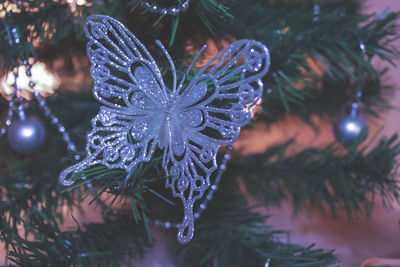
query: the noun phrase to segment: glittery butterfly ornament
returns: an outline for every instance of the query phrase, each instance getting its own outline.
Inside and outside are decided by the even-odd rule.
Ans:
[[[185,245],[192,239],[194,231],[193,207],[195,202],[201,198],[210,185],[210,175],[218,168],[216,157],[220,146],[232,144],[238,137],[241,128],[249,122],[252,108],[262,96],[263,86],[261,79],[267,73],[270,63],[269,50],[262,44],[253,40],[239,40],[225,48],[195,74],[194,78],[188,79],[189,73],[205,46],[197,56],[180,82],[177,82],[175,67],[169,54],[160,42],[155,41],[167,58],[172,70],[172,88],[167,87],[155,61],[140,41],[118,21],[107,16],[93,15],[88,18],[85,24],[85,32],[88,38],[87,52],[92,64],[91,73],[94,80],[94,96],[103,105],[97,115],[92,120],[92,131],[87,135],[88,142],[86,147],[87,157],[82,161],[64,170],[60,175],[60,180],[63,185],[68,186],[73,184],[72,175],[98,163],[110,168],[121,168],[132,174],[139,163],[149,161],[157,146],[163,151],[162,166],[166,174],[166,187],[171,189],[174,197],[180,198],[183,202],[184,214],[183,220],[178,226],[177,240]]]

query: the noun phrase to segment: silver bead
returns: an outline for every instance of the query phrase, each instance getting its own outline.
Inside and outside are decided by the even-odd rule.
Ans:
[[[14,41],[16,44],[20,43],[20,38],[19,33],[17,29],[18,28],[12,28],[11,31],[13,35]]]
[[[68,144],[68,149],[72,151],[76,151],[76,148],[74,144]]]
[[[59,122],[58,118],[54,117],[56,116],[51,116],[51,123],[53,124],[57,124]]]
[[[184,12],[188,10],[189,6],[188,2],[187,1],[183,3],[180,7],[180,11]]]
[[[174,7],[175,8],[172,8],[168,9],[168,13],[173,16],[177,16],[179,14],[179,10],[178,9]]]
[[[70,142],[70,140],[71,140],[69,135],[65,133],[64,132],[63,139],[65,142]]]

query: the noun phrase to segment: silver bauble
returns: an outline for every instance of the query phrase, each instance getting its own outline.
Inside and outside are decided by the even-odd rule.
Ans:
[[[31,116],[21,119],[17,119],[13,120],[7,134],[8,140],[11,147],[16,151],[23,154],[28,154],[39,148],[44,144],[46,136],[46,129],[43,123],[36,117]]]
[[[367,138],[368,134],[369,128],[367,120],[363,114],[359,112],[350,112],[352,113],[340,116],[334,125],[334,133],[337,140],[341,143],[347,146],[350,146],[355,144],[359,144]]]

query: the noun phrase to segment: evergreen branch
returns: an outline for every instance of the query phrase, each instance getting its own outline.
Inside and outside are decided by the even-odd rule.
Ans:
[[[331,145],[322,149],[310,148],[293,155],[285,156],[291,147],[292,141],[280,146],[271,147],[261,154],[249,157],[243,161],[232,163],[228,169],[230,177],[237,177],[243,179],[250,193],[260,196],[268,205],[277,204],[284,199],[292,199],[295,211],[299,210],[303,205],[308,204],[323,211],[328,206],[334,215],[338,209],[343,208],[347,211],[349,218],[353,214],[359,212],[370,213],[377,195],[381,198],[384,204],[389,207],[391,203],[400,201],[400,186],[396,179],[395,172],[398,166],[395,158],[400,154],[400,143],[397,139],[397,134],[389,139],[382,139],[374,148],[367,152],[365,148],[360,151],[352,151],[348,153],[336,145]]]
[[[33,49],[33,42],[57,44],[60,39],[65,38],[70,31],[71,27],[71,15],[67,5],[61,5],[49,0],[43,0],[41,1],[30,1],[25,5],[19,5],[20,10],[19,13],[8,13],[4,21],[5,22],[0,28],[0,66],[7,69],[18,66],[21,63],[17,60],[35,56]],[[13,43],[9,43],[10,40],[8,34],[6,34],[6,27],[16,30],[20,40],[19,44]]]
[[[190,10],[184,13],[180,13],[180,14],[171,18],[172,26],[169,44],[170,48],[174,43],[175,37],[176,36],[180,18],[184,19],[193,15],[193,12],[197,17],[214,36],[216,33],[216,29],[233,18],[233,17],[230,13],[229,5],[234,1],[232,0],[225,0],[221,1],[209,0],[197,0],[193,9],[194,11]],[[133,11],[144,2],[144,0],[132,0],[127,4],[133,7],[130,11]],[[160,23],[162,19],[166,17],[166,14],[156,15],[159,17],[153,25],[153,27]],[[147,13],[146,10],[141,14]],[[167,3],[167,5],[171,3]]]
[[[189,263],[195,262],[197,266],[214,266],[223,267],[227,266],[231,267],[240,266],[264,266],[268,261],[270,266],[294,266],[292,267],[330,266],[338,261],[332,251],[328,251],[320,249],[314,249],[313,246],[307,247],[303,247],[288,243],[282,238],[289,234],[285,231],[273,230],[271,226],[267,226],[265,222],[268,217],[255,212],[247,203],[243,197],[243,193],[233,188],[228,183],[236,182],[225,176],[224,182],[204,213],[196,225],[196,234],[192,241],[180,250],[180,256]]]
[[[134,226],[127,220],[120,219],[116,220],[107,220],[103,223],[94,223],[86,225],[82,230],[80,226],[76,231],[61,231],[56,224],[51,224],[37,214],[35,219],[25,224],[31,228],[30,233],[35,237],[35,241],[30,241],[26,238],[21,238],[18,236],[12,236],[12,240],[9,240],[12,245],[12,249],[8,252],[8,258],[13,262],[21,266],[121,266],[126,260],[141,257],[150,246],[147,241],[146,232],[142,229]]]
[[[10,69],[19,65],[19,60],[22,59],[36,56],[32,46],[39,50],[50,46],[59,47],[65,42],[72,46],[76,46],[76,42],[84,42],[86,39],[83,33],[83,22],[89,14],[98,13],[109,15],[118,18],[122,18],[123,9],[118,1],[107,0],[97,1],[89,1],[92,5],[81,7],[82,16],[78,16],[72,12],[68,3],[61,3],[51,0],[42,0],[38,1],[25,1],[19,5],[19,12],[9,12],[4,19],[10,29],[16,28],[21,40],[19,44],[11,44],[6,29],[5,24],[0,24],[0,68]]]
[[[64,219],[59,211],[61,206],[66,204],[72,206],[73,200],[78,202],[91,191],[84,192],[83,189],[65,193],[60,193],[63,189],[58,183],[58,175],[67,162],[67,155],[65,155],[65,146],[59,134],[48,125],[48,131],[49,137],[46,148],[28,157],[18,155],[6,146],[6,140],[0,140],[3,152],[8,156],[0,158],[0,198],[3,200],[0,205],[0,239],[4,244],[9,257],[12,261],[23,266],[41,266],[45,265],[62,266],[78,265],[89,266],[110,266],[108,265],[120,266],[127,256],[135,257],[142,253],[144,248],[149,246],[150,237],[146,214],[140,209],[140,218],[145,222],[139,226],[135,226],[128,218],[136,219],[132,216],[119,217],[117,221],[108,218],[115,213],[109,213],[110,209],[105,211],[105,223],[86,226],[84,230],[62,232],[58,225]],[[65,123],[66,128],[73,128],[72,138],[78,135],[83,136],[90,119],[98,107],[90,95],[86,95],[66,92],[56,97],[49,97],[47,102],[50,107],[59,107],[53,111],[64,122],[66,117],[71,119]],[[116,190],[115,186],[111,188],[112,181],[108,181],[110,190]],[[128,193],[135,194],[138,190],[131,189]],[[28,113],[32,114],[35,110],[31,108]],[[24,231],[20,231],[22,224]],[[84,142],[83,137],[79,143]],[[122,175],[123,171],[116,175]],[[142,201],[137,204],[141,205]]]
[[[381,73],[373,68],[370,63],[363,58],[357,37],[365,41],[369,59],[377,55],[389,63],[393,63],[392,59],[399,57],[399,51],[393,42],[399,38],[398,29],[398,21],[400,13],[388,12],[378,16],[366,15],[360,15],[356,12],[343,15],[343,5],[322,5],[318,23],[313,22],[314,13],[311,5],[297,4],[267,4],[260,1],[250,5],[246,3],[238,4],[232,8],[232,12],[236,19],[232,32],[235,36],[260,40],[269,47],[272,58],[270,74],[264,79],[265,88],[270,89],[263,103],[264,113],[268,119],[277,120],[277,115],[290,110],[297,114],[308,114],[313,113],[333,115],[331,105],[319,105],[322,96],[331,101],[327,96],[336,95],[342,96],[338,103],[334,103],[336,107],[351,98],[355,82],[366,77],[369,84],[372,78],[374,86],[365,86],[363,100],[367,106],[367,112],[374,115],[374,108],[389,107],[382,96],[387,88],[381,84],[379,77]],[[327,80],[321,73],[321,69],[337,87],[333,88],[321,83]],[[361,67],[361,72],[367,74],[362,77],[354,72],[357,67]]]
[[[142,164],[125,183],[126,173],[121,170],[110,170],[99,165],[84,171],[86,178],[78,174],[74,179],[79,180],[77,186],[62,194],[56,177],[69,160],[64,154],[65,148],[60,136],[49,128],[50,137],[46,148],[29,157],[19,156],[5,147],[6,141],[0,140],[1,149],[5,156],[0,158],[0,240],[4,241],[10,260],[23,266],[64,265],[122,265],[125,257],[139,257],[152,242],[147,216],[150,210],[172,220],[179,216],[169,209],[148,208],[153,204],[148,195],[163,199],[163,203],[171,204],[162,190],[150,192],[152,182],[164,187],[164,177],[153,170],[159,159],[153,158],[151,162]],[[220,187],[216,197],[199,222],[194,240],[183,248],[182,257],[206,266],[258,266],[270,260],[270,266],[329,266],[337,261],[331,251],[300,247],[281,240],[282,232],[264,225],[267,217],[254,212],[242,198],[242,193],[232,186],[239,177],[243,179],[249,192],[262,197],[266,204],[275,204],[286,198],[293,198],[295,211],[307,203],[324,211],[327,205],[334,213],[343,206],[350,215],[362,211],[370,212],[376,195],[380,195],[385,205],[389,207],[393,200],[399,201],[399,185],[394,175],[397,165],[395,158],[400,152],[400,144],[395,137],[384,139],[372,150],[344,151],[335,144],[322,149],[307,149],[297,154],[287,155],[292,142],[270,148],[264,153],[231,164],[225,176],[234,177]],[[359,15],[359,1],[335,1],[322,7],[318,23],[313,22],[312,3],[299,5],[283,2],[275,4],[270,1],[238,2],[234,9],[229,9],[231,1],[200,0],[196,2],[195,9],[182,16],[179,25],[193,25],[197,32],[201,31],[196,23],[200,19],[210,32],[222,32],[224,23],[235,16],[233,36],[256,38],[269,46],[273,60],[271,72],[264,81],[268,95],[263,103],[268,118],[277,119],[278,115],[288,111],[305,114],[311,113],[326,114],[333,104],[325,105],[323,99],[331,101],[331,95],[341,95],[338,104],[348,100],[351,88],[359,77],[354,70],[359,67],[373,80],[364,90],[364,101],[370,114],[376,112],[376,107],[388,107],[382,96],[385,88],[379,80],[383,73],[376,71],[361,55],[356,35],[366,41],[368,57],[377,56],[390,63],[400,53],[393,43],[398,37],[398,20],[400,13],[386,13],[377,17]],[[0,24],[0,65],[8,67],[17,66],[18,59],[32,56],[32,38],[52,47],[66,46],[83,41],[82,23],[86,16],[93,13],[107,14],[117,18],[122,17],[124,3],[110,0],[92,1],[92,6],[83,8],[81,19],[74,16],[66,5],[61,5],[51,0],[27,1],[28,8],[24,12],[7,15],[7,20],[11,27],[17,27],[24,39],[31,39],[11,48],[5,26]],[[66,204],[70,207],[79,194],[89,194],[75,189],[90,182],[100,188],[92,201],[109,197],[113,201],[103,206],[105,222],[101,224],[91,224],[73,231],[63,231],[58,228],[63,216],[58,211],[59,206]],[[84,95],[61,94],[58,99],[50,98],[48,103],[58,107],[55,111],[62,121],[67,121],[66,128],[74,128],[73,137],[84,136],[91,117],[97,108],[94,100]],[[129,221],[121,215],[110,220],[113,203],[117,201],[129,204]],[[176,35],[175,42],[184,45],[190,36]],[[324,70],[324,75],[315,70],[314,62]],[[181,55],[182,50],[175,49],[176,54]],[[328,82],[336,85],[327,87]],[[322,87],[315,84],[324,82]]]
[[[209,30],[212,34],[216,35],[217,28],[220,28],[223,24],[233,20],[234,16],[230,12],[230,5],[232,5],[233,0],[199,0],[196,4],[195,9],[195,13]]]
[[[0,139],[1,152],[8,156],[0,157],[0,199],[2,199],[0,206],[0,218],[1,226],[0,230],[2,234],[1,240],[5,242],[5,247],[8,248],[13,245],[13,240],[12,236],[18,236],[20,226],[23,225],[25,229],[25,234],[29,236],[31,229],[30,225],[33,214],[40,214],[45,215],[47,222],[54,224],[58,221],[63,221],[62,215],[58,212],[60,207],[64,205],[72,206],[74,200],[80,200],[79,195],[76,191],[72,194],[60,194],[61,187],[58,183],[58,175],[67,160],[65,144],[62,140],[62,136],[53,129],[48,121],[43,120],[47,127],[48,139],[46,148],[27,157],[18,154],[8,147],[6,139]],[[65,112],[64,118],[70,116],[78,118],[77,114],[84,118],[81,114],[86,114],[87,109],[81,95],[79,101],[75,101],[74,105],[80,106],[76,109],[57,109],[53,111],[58,115],[60,111]],[[48,102],[49,106],[53,106],[54,102],[59,106],[65,103],[65,95],[61,95],[59,98],[49,97]],[[65,124],[68,129],[71,124],[82,122],[78,119],[76,121],[72,120]],[[26,111],[32,114],[38,111],[31,107]],[[70,97],[75,94],[66,94]]]

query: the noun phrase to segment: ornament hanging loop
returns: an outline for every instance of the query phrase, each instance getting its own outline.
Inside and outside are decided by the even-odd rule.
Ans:
[[[313,10],[313,21],[314,23],[318,23],[320,20],[320,13],[321,7],[319,3],[319,1],[314,1]]]
[[[363,81],[363,71],[360,63],[356,71],[357,79],[356,86],[356,90],[354,98],[352,105],[352,110],[354,105],[356,109],[357,109],[360,104],[363,92],[362,93]],[[367,61],[368,59],[366,44],[366,43],[359,35],[355,33],[357,39],[359,43],[359,47],[361,51],[363,59],[363,60]]]
[[[355,92],[353,97],[346,106],[345,109],[346,109],[345,114],[339,117],[334,126],[334,133],[337,140],[346,146],[352,146],[357,145],[364,141],[367,138],[369,130],[368,122],[364,115],[362,114],[361,101],[363,93],[364,79],[363,70],[361,64],[355,67],[356,81],[355,88]],[[363,60],[368,61],[367,51],[366,46],[366,42],[356,34],[355,35],[359,43],[359,47],[363,56]]]

